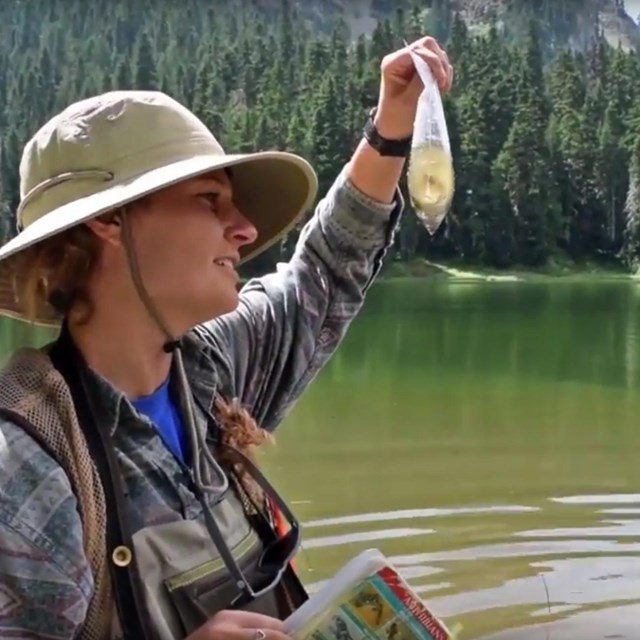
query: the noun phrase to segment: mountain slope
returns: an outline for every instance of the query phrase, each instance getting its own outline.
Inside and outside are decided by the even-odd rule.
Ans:
[[[624,9],[620,0],[548,0],[535,3],[538,8],[529,12],[544,22],[554,31],[565,32],[568,44],[580,49],[584,48],[591,39],[595,27],[599,24],[608,42],[616,48],[619,44],[625,49],[640,49],[640,29],[631,17]],[[494,17],[500,24],[506,24],[518,14],[528,14],[526,10],[512,10],[514,3],[507,0],[454,0],[453,6],[460,11],[467,23],[475,27],[487,23]]]
[[[506,0],[438,0],[407,2],[400,2],[389,0],[352,0],[342,3],[343,15],[350,27],[353,38],[372,32],[380,18],[389,17],[401,5],[408,9],[412,4],[421,8],[428,24],[428,13],[435,10],[452,12],[459,11],[472,31],[481,31],[493,21],[509,30],[516,39],[525,30],[529,17],[533,17],[540,22],[549,41],[563,45],[567,44],[576,49],[583,49],[587,47],[598,25],[602,30],[607,41],[614,47],[621,45],[624,50],[640,50],[640,28],[623,7],[621,0],[538,0],[533,2]],[[341,3],[334,0],[330,9],[339,10]],[[318,5],[318,12],[327,11],[325,2]],[[298,7],[304,6],[302,0],[298,0]]]

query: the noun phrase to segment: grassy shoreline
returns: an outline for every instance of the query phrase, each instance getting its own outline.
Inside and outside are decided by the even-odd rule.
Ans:
[[[620,264],[611,263],[607,264],[589,263],[580,264],[572,263],[554,263],[538,269],[514,268],[502,270],[494,269],[481,265],[473,265],[452,261],[434,261],[420,258],[409,261],[386,261],[377,281],[424,279],[431,281],[480,282],[548,282],[595,281],[619,281],[640,282],[640,268],[634,273],[627,270]],[[250,276],[243,275],[240,280],[241,285],[246,284],[248,280],[259,275]]]
[[[619,264],[575,263],[553,263],[539,269],[526,269],[516,268],[504,270],[493,269],[479,265],[472,265],[443,261],[431,261],[424,259],[417,259],[410,261],[398,261],[388,262],[379,278],[386,280],[394,279],[423,278],[462,281],[506,282],[529,281],[556,281],[596,279],[601,280],[640,280],[640,271],[632,273]]]

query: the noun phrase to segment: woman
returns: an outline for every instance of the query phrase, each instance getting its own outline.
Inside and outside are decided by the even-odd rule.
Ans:
[[[21,167],[20,233],[0,250],[0,307],[5,314],[62,327],[59,338],[45,349],[18,351],[0,376],[0,637],[57,639],[114,637],[207,640],[286,640],[281,621],[307,597],[290,566],[299,542],[299,525],[282,500],[250,460],[252,448],[263,442],[334,351],[356,313],[390,243],[403,205],[396,188],[406,156],[421,85],[406,47],[384,58],[379,101],[356,151],[303,230],[291,261],[273,274],[249,282],[238,295],[236,266],[277,241],[315,199],[316,179],[310,165],[295,155],[274,152],[228,156],[195,115],[160,92],[113,92],[76,103],[44,125],[25,147]],[[432,38],[422,38],[411,47],[428,62],[443,91],[449,90],[453,75],[445,53]]]

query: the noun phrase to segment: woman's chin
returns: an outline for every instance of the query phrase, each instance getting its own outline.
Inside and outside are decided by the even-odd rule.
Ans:
[[[178,305],[180,311],[176,318],[184,330],[188,331],[197,326],[206,323],[226,314],[231,313],[237,309],[239,304],[239,292],[232,287],[225,287],[223,291],[216,292],[217,294],[206,296],[206,299],[192,300],[187,301],[183,299],[181,304]],[[181,320],[177,319],[181,316]]]
[[[234,311],[238,308],[239,302],[239,293],[237,290],[233,289],[223,295],[216,296],[215,300],[211,300],[212,304],[208,306],[207,311],[208,315],[207,319],[213,319],[217,317],[225,315]]]

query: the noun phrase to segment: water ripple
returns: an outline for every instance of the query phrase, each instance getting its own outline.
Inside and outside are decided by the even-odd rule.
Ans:
[[[307,549],[357,543],[396,538],[404,538],[410,536],[414,536],[425,535],[434,533],[434,529],[399,528],[401,529],[388,529],[373,531],[350,533],[339,535],[311,538],[307,540],[303,543],[304,548]]]
[[[476,546],[439,552],[428,552],[415,554],[391,556],[391,561],[397,565],[431,562],[439,562],[469,560],[473,561],[485,558],[505,558],[531,556],[587,554],[616,553],[640,553],[640,543],[621,544],[613,541],[593,541],[569,540],[561,541],[524,542]]]
[[[576,538],[595,537],[612,537],[616,538],[625,537],[640,537],[640,520],[608,520],[603,522],[612,526],[604,527],[584,527],[564,528],[540,529],[517,532],[513,535],[520,537],[545,537],[549,538],[566,537]]]
[[[640,604],[630,604],[622,606],[608,608],[604,610],[580,612],[569,618],[555,622],[534,625],[516,630],[509,629],[490,635],[483,636],[479,640],[637,640],[640,636]]]
[[[619,508],[601,509],[597,511],[600,513],[612,515],[635,515],[640,516],[640,508],[628,507],[630,508]]]
[[[460,508],[435,508],[413,509],[359,514],[312,520],[302,524],[306,528],[329,526],[338,526],[350,524],[357,524],[370,522],[395,521],[404,519],[429,518],[476,514],[496,514],[525,513],[539,511],[539,507],[531,507],[516,505],[501,506],[472,507]]]
[[[427,601],[429,608],[451,625],[462,622],[465,640],[561,640],[640,639],[640,516],[640,494],[611,495],[572,495],[547,498],[542,507],[521,505],[411,509],[348,515],[311,520],[304,525],[305,529],[335,526],[342,527],[336,535],[312,538],[305,543],[306,549],[375,541],[400,572]],[[384,528],[379,530],[349,531],[353,526],[431,517],[433,528]],[[320,581],[307,586],[312,593],[326,581]],[[468,520],[459,516],[481,514],[482,518]],[[531,528],[532,519],[545,526]],[[416,541],[409,544],[403,543],[404,538]],[[351,557],[361,549],[355,547]]]
[[[498,586],[429,599],[429,604],[439,616],[455,617],[473,612],[486,611],[499,607],[542,604],[554,606],[579,605],[591,605],[628,599],[633,594],[637,594],[640,583],[640,557],[622,556],[601,558],[576,558],[534,563],[530,565],[533,569],[540,569],[534,575],[510,580]],[[640,637],[640,620],[637,629]]]
[[[579,495],[549,498],[553,502],[564,504],[577,504],[586,505],[609,504],[629,504],[640,503],[640,494],[597,494],[595,495]]]

